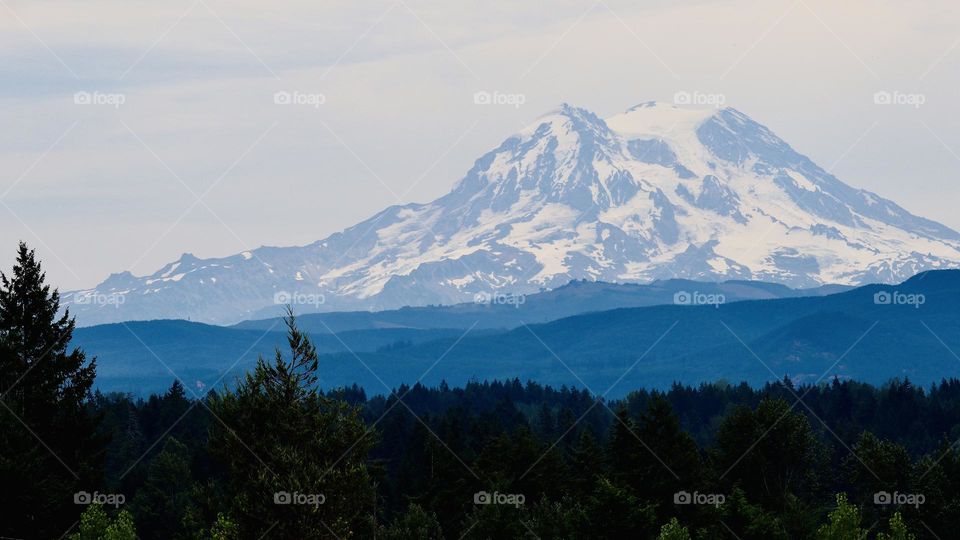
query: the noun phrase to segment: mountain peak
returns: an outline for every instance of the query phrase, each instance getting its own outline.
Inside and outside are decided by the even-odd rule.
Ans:
[[[604,120],[588,110],[564,103],[480,157],[451,192],[429,203],[390,207],[361,223],[305,247],[274,248],[257,254],[258,264],[236,264],[237,259],[200,260],[188,253],[146,278],[111,279],[97,289],[123,291],[127,302],[110,310],[93,310],[82,304],[71,308],[85,323],[188,316],[197,321],[231,323],[273,304],[277,291],[324,299],[322,305],[299,307],[324,311],[398,308],[406,305],[449,304],[472,300],[476,296],[524,294],[582,279],[624,283],[676,278],[709,281],[745,279],[777,283],[799,288],[829,283],[851,285],[873,282],[899,282],[923,270],[953,268],[960,262],[960,234],[940,224],[913,215],[894,203],[841,182],[745,114],[731,108],[693,108],[661,102],[645,102]]]
[[[560,126],[567,130],[577,130],[586,128],[606,130],[603,120],[587,109],[575,106],[565,102],[555,108],[540,116],[523,130],[521,134],[533,134],[544,129],[543,125]]]

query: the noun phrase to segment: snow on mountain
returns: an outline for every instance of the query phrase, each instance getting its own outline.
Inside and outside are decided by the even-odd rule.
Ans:
[[[65,294],[63,300],[83,325],[135,319],[182,318],[215,323],[234,323],[278,304],[293,303],[298,311],[395,308],[406,305],[448,304],[556,287],[575,279],[634,283],[674,277],[703,280],[748,279],[778,282],[792,287],[901,281],[923,270],[957,266],[960,256],[960,233],[913,214],[878,195],[847,185],[797,152],[767,128],[732,108],[693,110],[649,101],[605,120],[584,109],[562,105],[480,157],[450,193],[432,202],[389,207],[366,221],[305,247],[265,247],[222,259],[199,259],[189,254],[146,277],[115,273],[94,289]]]

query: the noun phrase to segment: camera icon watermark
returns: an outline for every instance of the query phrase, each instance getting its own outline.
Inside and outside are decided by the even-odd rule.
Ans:
[[[695,491],[693,493],[682,490],[674,493],[673,498],[674,505],[702,505],[718,507],[725,503],[725,495],[717,493],[702,493]]]
[[[79,91],[73,94],[73,101],[75,105],[86,105],[111,106],[117,109],[126,103],[126,95],[122,93],[105,93],[97,91],[90,92],[88,91]]]
[[[77,305],[110,306],[118,308],[125,303],[126,298],[124,294],[118,293],[100,293],[95,291],[86,293],[73,293],[73,303]]]
[[[273,302],[277,305],[312,305],[317,308],[325,303],[325,295],[321,293],[307,293],[299,292],[279,291],[274,294]]]
[[[685,291],[677,291],[673,297],[673,303],[676,305],[690,306],[707,305],[712,305],[717,308],[726,301],[725,296],[721,293],[703,293],[696,291],[691,292]]]
[[[884,506],[888,505],[909,506],[916,508],[925,503],[925,495],[917,493],[901,493],[896,491],[892,493],[884,491],[874,492],[873,500],[875,505],[880,505]]]
[[[302,493],[295,491],[293,492],[283,491],[274,492],[273,499],[275,505],[302,505],[318,507],[326,503],[326,495],[319,493]]]
[[[716,108],[722,107],[726,102],[726,96],[721,93],[707,93],[699,91],[690,91],[682,90],[677,92],[673,96],[673,105],[680,105],[708,106]]]
[[[519,93],[506,93],[494,90],[493,92],[482,90],[473,93],[473,101],[475,105],[504,105],[511,106],[518,108],[526,102],[526,98],[525,94]]]
[[[897,91],[890,91],[883,90],[873,93],[873,101],[875,105],[900,105],[911,106],[915,108],[919,108],[925,104],[926,100],[925,94],[919,93],[908,93]]]
[[[309,106],[317,108],[326,103],[326,96],[321,93],[312,93],[296,91],[278,91],[273,94],[274,105],[292,105]]]
[[[74,504],[81,505],[99,504],[105,506],[112,506],[115,508],[125,504],[125,495],[121,493],[102,493],[95,491],[92,493],[84,491],[79,491],[74,493],[73,498]]]
[[[523,494],[501,493],[497,491],[492,492],[480,491],[475,493],[473,498],[475,505],[489,505],[493,504],[513,506],[517,508],[525,504],[525,497]]]
[[[920,293],[913,293],[909,294],[896,291],[879,291],[873,295],[873,303],[877,305],[903,305],[912,306],[917,309],[926,302],[926,298],[924,294]]]
[[[484,305],[511,305],[518,308],[525,303],[526,299],[525,295],[519,294],[513,294],[493,292],[479,292],[474,295],[474,303]]]

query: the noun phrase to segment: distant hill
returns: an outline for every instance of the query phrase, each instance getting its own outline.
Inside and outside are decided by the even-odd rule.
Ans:
[[[525,324],[546,322],[583,313],[605,311],[620,308],[670,304],[688,297],[691,302],[695,301],[695,295],[721,295],[725,302],[824,295],[848,290],[852,287],[837,285],[827,285],[809,289],[792,289],[784,285],[752,281],[701,282],[683,279],[658,280],[649,284],[619,284],[589,281],[573,281],[557,289],[518,297],[478,297],[479,302],[465,303],[448,306],[409,307],[401,309],[372,312],[311,313],[299,316],[299,324],[307,331],[320,333],[339,332],[347,330],[382,328],[450,328],[509,329]],[[267,329],[278,323],[278,317],[267,319],[246,321],[233,326],[242,329]],[[279,313],[282,307],[271,310]]]
[[[498,303],[503,299],[493,299],[489,302],[412,308],[377,312],[354,312],[298,315],[298,326],[311,334],[321,354],[345,352],[348,347],[355,352],[373,352],[382,348],[399,348],[447,337],[457,337],[470,327],[472,335],[513,328],[525,323],[540,323],[582,313],[625,307],[648,306],[674,302],[676,294],[701,294],[722,295],[725,301],[818,295],[849,288],[834,285],[799,291],[782,285],[759,282],[733,281],[721,283],[704,283],[687,280],[666,280],[643,285],[577,281],[554,290],[525,296],[511,303]],[[258,355],[272,356],[276,347],[285,344],[285,328],[281,318],[274,318],[244,322],[229,328],[179,320],[164,320],[107,324],[77,329],[73,342],[99,358],[99,387],[110,390],[149,392],[163,390],[173,377],[167,366],[189,383],[207,385],[220,378],[222,372],[237,363],[227,380],[253,365]]]
[[[258,356],[273,357],[276,347],[285,347],[287,330],[281,320],[266,329],[247,330],[227,328],[179,320],[118,323],[76,329],[72,344],[83,348],[87,353],[98,357],[98,374],[97,385],[101,390],[131,392],[140,394],[163,391],[174,380],[174,373],[198,391],[218,380],[228,370],[230,374],[223,382],[230,382],[234,377],[254,365]],[[424,330],[400,329],[358,330],[311,336],[321,355],[350,350],[364,352],[400,347],[463,334],[461,329],[438,329]]]
[[[872,285],[828,296],[737,302],[714,306],[662,306],[622,309],[581,315],[488,336],[467,336],[454,347],[451,339],[433,341],[390,353],[337,354],[326,362],[330,379],[355,381],[377,390],[411,380],[424,372],[443,354],[443,359],[423,380],[434,384],[444,379],[453,384],[472,379],[518,377],[555,385],[586,385],[596,392],[619,396],[635,387],[664,387],[675,381],[690,383],[723,379],[758,383],[785,376],[806,382],[838,376],[878,383],[894,377],[908,377],[921,385],[960,374],[960,320],[960,271],[935,271],[919,275],[897,286]],[[911,295],[922,295],[922,305],[874,303],[877,295],[894,294],[897,299],[909,299]]]
[[[335,336],[313,333],[324,353],[320,368],[327,387],[357,382],[372,392],[415,382],[460,384],[471,379],[531,378],[546,384],[587,386],[595,392],[617,396],[639,386],[664,387],[675,381],[690,383],[723,379],[756,383],[786,376],[808,382],[839,376],[880,383],[892,377],[908,377],[921,385],[960,374],[960,359],[952,351],[960,351],[960,270],[924,272],[899,285],[871,285],[824,296],[791,297],[721,303],[714,305],[661,305],[596,311],[500,331],[480,328],[480,323],[467,333],[462,329],[437,330],[442,336],[421,328],[389,328],[343,331]],[[282,342],[279,325],[243,357],[241,348],[264,334],[264,329],[197,326],[203,328],[166,336],[167,329],[143,338],[148,344],[154,338],[170,368],[190,383],[193,377],[208,385],[238,358],[234,371],[250,367],[256,352]],[[132,337],[121,342],[115,334],[122,325],[78,330],[75,342],[100,358],[100,386],[106,389],[151,390],[167,386],[173,376]],[[138,335],[157,324],[191,325],[190,322],[128,323]],[[454,317],[434,311],[434,317],[448,324],[462,324]],[[94,332],[102,332],[100,341],[90,339]],[[346,352],[337,337],[347,343],[352,352]],[[575,295],[577,283],[563,294]],[[700,295],[713,294],[698,284]],[[473,320],[484,320],[482,311]]]

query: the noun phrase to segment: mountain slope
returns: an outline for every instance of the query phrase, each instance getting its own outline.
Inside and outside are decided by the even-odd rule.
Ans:
[[[284,349],[287,345],[286,329],[282,322],[274,321],[265,329],[236,329],[178,320],[158,320],[108,324],[76,329],[72,344],[98,357],[97,387],[106,391],[119,391],[145,394],[164,391],[176,376],[199,389],[212,385],[222,377],[224,383],[232,383],[234,377],[251,368],[258,357],[272,358],[277,348]],[[339,331],[336,336],[321,333],[310,335],[320,354],[332,354],[348,351],[365,352],[410,346],[428,341],[456,337],[464,334],[462,329],[390,329]]]
[[[479,295],[521,294],[557,287],[575,279],[633,283],[672,278],[707,280],[746,279],[775,282],[794,287],[900,281],[923,270],[955,267],[960,259],[960,233],[913,214],[875,194],[846,185],[789,146],[768,129],[734,109],[691,110],[647,102],[604,121],[586,110],[563,104],[479,159],[449,194],[429,203],[390,207],[363,222],[308,246],[284,248],[267,247],[225,258],[203,260],[187,255],[146,277],[116,273],[94,289],[64,296],[81,324],[172,317],[219,323],[237,323],[278,302],[300,304],[297,309],[323,311],[390,309],[408,305],[451,304],[468,301]]]
[[[960,316],[955,308],[960,302],[960,271],[930,272],[895,286],[872,285],[828,296],[737,302],[717,306],[659,306],[590,313],[492,335],[437,340],[394,351],[331,355],[324,363],[327,380],[359,384],[375,392],[423,377],[425,384],[438,384],[442,379],[455,386],[470,380],[517,378],[555,385],[585,386],[598,393],[619,396],[638,387],[666,387],[676,381],[688,384],[724,380],[757,384],[787,376],[796,381],[811,382],[839,377],[880,384],[894,377],[908,377],[916,384],[924,385],[960,375],[960,363],[954,353],[960,350]],[[923,305],[875,303],[876,293],[923,294]]]
[[[311,334],[318,351],[323,355],[351,351],[360,353],[404,348],[432,341],[463,336],[469,328],[471,337],[533,323],[540,323],[591,311],[672,303],[676,293],[719,295],[727,302],[749,299],[767,299],[827,294],[838,288],[833,286],[807,290],[794,290],[781,285],[753,282],[700,283],[683,280],[669,280],[646,285],[575,282],[554,290],[527,296],[519,305],[465,304],[413,308],[376,312],[347,312],[308,314],[298,317],[298,327]],[[285,325],[280,318],[246,321],[232,327],[224,327],[180,320],[163,320],[116,323],[79,328],[72,343],[98,356],[98,386],[103,389],[129,390],[144,393],[162,391],[172,380],[171,370],[186,381],[208,385],[229,371],[227,379],[251,367],[257,356],[271,357],[275,348],[286,346]]]
[[[409,328],[422,329],[445,328],[508,329],[526,324],[541,323],[588,312],[596,312],[628,307],[640,307],[675,303],[679,299],[693,303],[694,294],[697,299],[713,299],[724,302],[809,296],[821,296],[847,290],[844,286],[831,285],[808,289],[792,289],[782,285],[752,281],[699,282],[688,280],[673,279],[644,284],[614,284],[602,282],[576,281],[552,290],[518,297],[511,303],[465,303],[446,306],[406,307],[396,310],[352,312],[312,313],[298,316],[298,325],[308,332],[325,333],[364,329],[391,328]],[[281,325],[280,319],[276,318],[244,321],[233,326],[242,329],[266,329]],[[283,310],[284,306],[276,306],[267,311],[277,313]]]
[[[320,368],[324,387],[358,384],[375,393],[413,382],[462,384],[472,379],[531,379],[545,384],[587,386],[597,392],[616,396],[638,387],[664,387],[675,381],[694,384],[724,379],[757,384],[786,376],[807,382],[839,375],[878,384],[898,375],[923,385],[960,374],[960,313],[960,270],[927,272],[896,286],[870,285],[831,295],[752,300],[716,305],[664,305],[593,312],[503,331],[451,329],[384,328],[313,334],[322,353]],[[170,384],[174,373],[192,384],[199,381],[208,387],[221,377],[227,382],[251,367],[257,354],[268,354],[285,339],[278,325],[271,330],[215,327],[181,321],[152,321],[78,329],[73,343],[98,359],[98,388],[138,392],[161,391]],[[905,303],[909,298],[923,298],[922,303]]]

